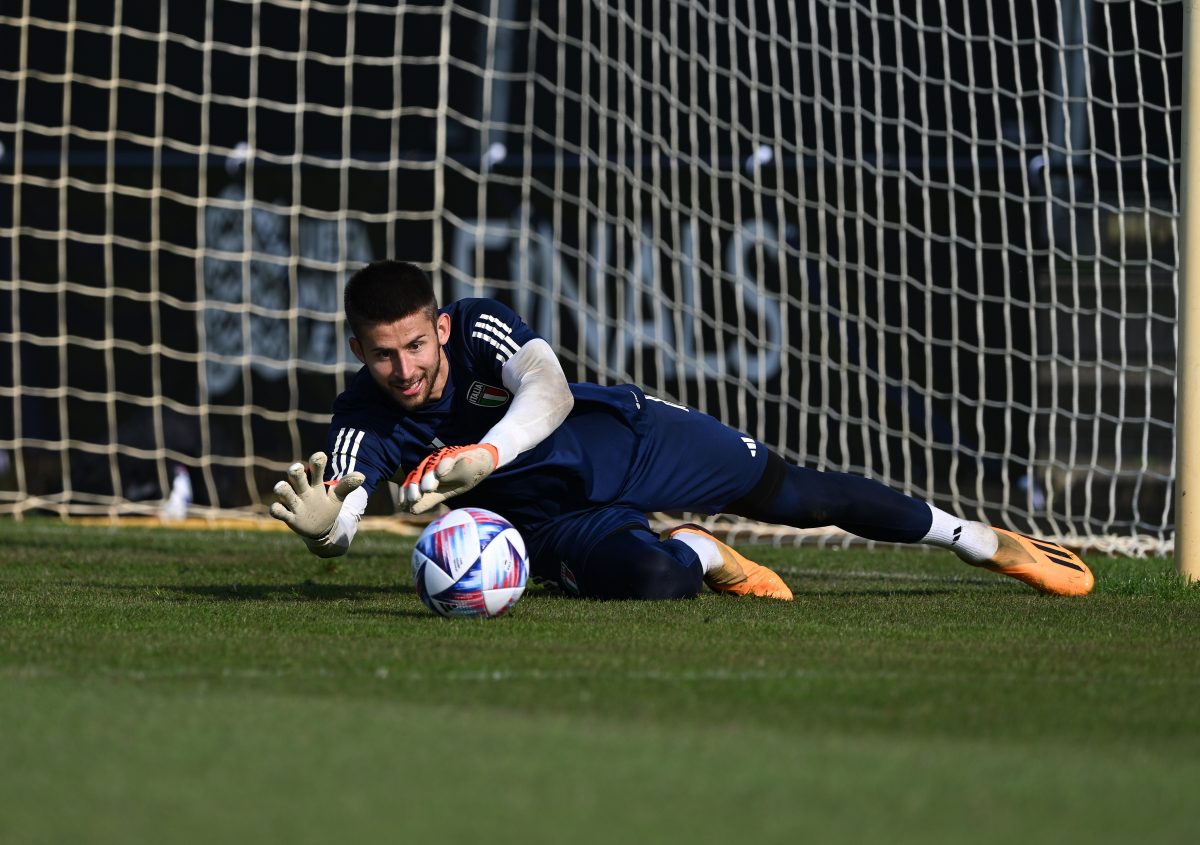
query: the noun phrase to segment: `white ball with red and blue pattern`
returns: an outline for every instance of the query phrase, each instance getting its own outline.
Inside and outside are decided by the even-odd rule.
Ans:
[[[414,584],[423,603],[439,615],[489,618],[504,614],[515,604],[525,589],[529,570],[524,541],[518,531],[506,520],[494,512],[480,508],[461,508],[449,512],[429,524],[418,538],[412,558]]]

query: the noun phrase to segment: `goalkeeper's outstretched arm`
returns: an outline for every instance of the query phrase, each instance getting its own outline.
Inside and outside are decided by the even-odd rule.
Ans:
[[[543,441],[565,420],[573,407],[574,399],[558,358],[546,341],[537,338],[527,341],[504,365],[501,374],[504,385],[514,396],[505,416],[487,432],[478,444],[446,448],[431,455],[407,476],[401,490],[401,506],[415,514],[425,513],[451,497],[472,489],[495,470]]]
[[[497,466],[502,466],[512,461],[515,457],[540,443],[562,424],[573,407],[574,399],[561,364],[550,345],[542,338],[535,338],[524,344],[504,365],[501,373],[504,385],[513,395],[512,403],[503,418],[484,435],[482,442],[494,445],[498,453]]]

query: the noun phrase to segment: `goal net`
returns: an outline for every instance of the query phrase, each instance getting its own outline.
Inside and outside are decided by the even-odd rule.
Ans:
[[[102,4],[16,0],[0,13],[0,40],[9,60],[0,71],[0,513],[156,514],[175,483],[190,485],[193,515],[263,514],[262,500],[289,463],[321,447],[331,402],[356,368],[339,310],[344,277],[372,258],[404,257],[428,267],[443,299],[486,294],[510,302],[559,352],[572,379],[639,383],[650,393],[698,407],[770,445],[792,462],[868,475],[960,514],[1094,548],[1160,553],[1171,549],[1183,2],[748,2],[493,0],[389,3],[258,0]]]

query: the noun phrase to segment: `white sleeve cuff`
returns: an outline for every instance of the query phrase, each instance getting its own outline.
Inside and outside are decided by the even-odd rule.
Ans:
[[[365,511],[369,496],[368,492],[360,487],[349,494],[344,501],[336,522],[325,537],[318,539],[303,538],[310,551],[319,557],[328,558],[345,555],[356,533],[362,515]]]

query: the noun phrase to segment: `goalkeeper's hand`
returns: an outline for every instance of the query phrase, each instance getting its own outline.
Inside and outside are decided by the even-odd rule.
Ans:
[[[345,498],[365,481],[364,475],[356,472],[350,473],[335,482],[322,483],[327,457],[324,452],[316,452],[309,459],[314,483],[310,484],[304,464],[297,462],[289,467],[286,479],[279,482],[273,488],[277,501],[270,506],[270,515],[286,523],[295,533],[310,539],[317,540],[325,538],[334,527]]]
[[[498,462],[498,452],[495,446],[485,443],[443,448],[425,458],[407,477],[401,489],[400,507],[414,514],[425,513],[449,498],[472,489],[487,477],[495,469]]]

